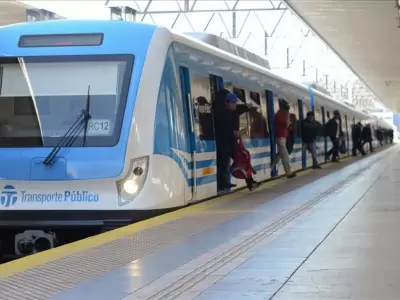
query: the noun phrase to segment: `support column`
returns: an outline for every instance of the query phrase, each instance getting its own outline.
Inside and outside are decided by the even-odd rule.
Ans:
[[[237,38],[237,26],[236,13],[234,10],[232,13],[232,38]]]
[[[268,56],[268,41],[269,37],[267,31],[264,31],[264,55],[267,56]]]

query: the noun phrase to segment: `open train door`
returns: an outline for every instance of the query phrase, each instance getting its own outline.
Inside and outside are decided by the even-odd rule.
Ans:
[[[188,167],[190,176],[189,183],[190,188],[187,192],[191,195],[189,202],[197,201],[217,195],[217,176],[216,147],[212,109],[212,102],[216,88],[214,76],[196,71],[191,72],[185,67],[180,68],[183,95],[186,107],[189,126],[190,140],[190,153],[188,153],[189,162]]]

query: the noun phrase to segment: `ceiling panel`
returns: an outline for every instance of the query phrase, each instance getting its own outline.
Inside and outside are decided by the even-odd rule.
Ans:
[[[384,104],[394,111],[400,112],[400,58],[397,57],[400,52],[400,30],[395,7],[395,1],[377,1],[371,0],[367,1],[355,0],[322,0],[318,1],[304,0],[286,0],[289,7],[293,10],[322,38],[370,88]]]

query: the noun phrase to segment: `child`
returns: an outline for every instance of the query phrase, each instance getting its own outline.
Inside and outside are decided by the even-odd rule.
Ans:
[[[234,177],[240,179],[245,179],[249,190],[252,191],[261,185],[253,179],[252,174],[257,174],[251,164],[251,156],[248,150],[245,149],[241,139],[239,139],[234,153],[233,159],[234,161],[230,169],[231,172]]]

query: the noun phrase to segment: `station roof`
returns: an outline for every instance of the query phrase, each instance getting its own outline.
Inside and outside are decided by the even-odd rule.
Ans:
[[[395,6],[395,1],[361,1],[339,0],[322,1],[308,0],[286,0],[287,5],[301,18],[307,23],[310,28],[324,40],[364,82],[385,105],[394,112],[400,112],[400,60],[397,56],[400,49],[400,28],[398,18],[398,10]]]
[[[18,23],[26,22],[26,9],[32,8],[34,8],[14,0],[8,0],[4,1],[0,1],[0,26],[1,26]]]

